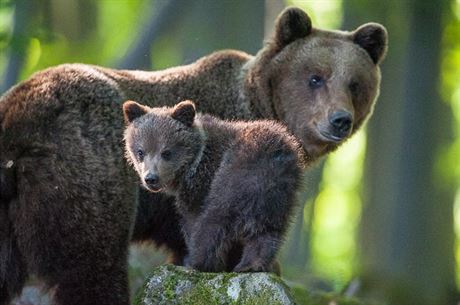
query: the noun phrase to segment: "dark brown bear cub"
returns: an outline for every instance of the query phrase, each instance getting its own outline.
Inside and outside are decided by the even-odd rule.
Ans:
[[[125,134],[127,160],[131,162],[139,175],[145,188],[153,192],[163,192],[176,197],[176,207],[182,218],[182,227],[189,253],[186,264],[201,271],[272,271],[271,267],[286,231],[295,202],[296,192],[301,182],[303,156],[299,142],[287,132],[287,128],[273,121],[234,122],[224,121],[208,115],[195,115],[195,105],[189,101],[182,102],[173,107],[151,108],[129,101],[123,105],[125,120],[128,125]]]

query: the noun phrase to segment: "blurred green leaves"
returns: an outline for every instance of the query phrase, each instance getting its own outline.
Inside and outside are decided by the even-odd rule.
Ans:
[[[338,290],[349,282],[355,274],[357,259],[357,231],[360,220],[362,202],[360,196],[366,140],[364,131],[360,131],[337,152],[328,157],[324,168],[320,194],[316,199],[315,206],[313,232],[311,232],[311,239],[313,254],[313,270],[318,274],[335,282]]]

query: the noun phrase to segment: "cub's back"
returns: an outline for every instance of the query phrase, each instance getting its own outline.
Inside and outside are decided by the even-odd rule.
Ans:
[[[263,120],[248,122],[225,122],[225,127],[234,130],[234,136],[226,142],[227,148],[222,156],[220,164],[212,180],[205,204],[210,212],[232,219],[232,225],[239,232],[239,236],[251,236],[257,232],[277,232],[280,236],[284,234],[287,228],[287,223],[295,205],[295,195],[302,183],[302,178],[304,155],[298,140],[290,134],[285,126],[274,121]]]
[[[274,165],[280,162],[294,163],[291,165],[302,167],[304,157],[300,142],[289,132],[285,126],[275,121],[267,120],[261,120],[257,121],[236,123],[236,126],[238,130],[234,145],[239,158],[249,163],[253,161],[255,166],[261,166]]]

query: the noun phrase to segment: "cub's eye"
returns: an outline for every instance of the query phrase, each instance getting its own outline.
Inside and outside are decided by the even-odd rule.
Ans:
[[[325,82],[323,78],[320,76],[316,75],[312,75],[309,80],[309,84],[310,88],[315,89],[317,89],[323,86]]]
[[[169,150],[165,150],[161,152],[161,158],[165,160],[165,161],[169,161],[172,157],[172,152]]]
[[[358,92],[359,86],[358,82],[352,82],[351,84],[350,82],[349,89],[350,91],[354,94]]]
[[[137,151],[137,155],[138,159],[142,161],[144,157],[144,153],[143,150],[139,149]]]

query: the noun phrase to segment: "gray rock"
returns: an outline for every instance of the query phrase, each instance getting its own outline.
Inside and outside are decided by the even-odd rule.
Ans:
[[[164,265],[154,269],[153,274],[146,283],[143,289],[139,294],[134,304],[139,305],[160,305],[164,304],[191,305],[221,305],[225,304],[252,305],[290,305],[295,304],[294,300],[287,286],[277,276],[267,273],[203,273],[192,270],[186,268],[169,265]]]

